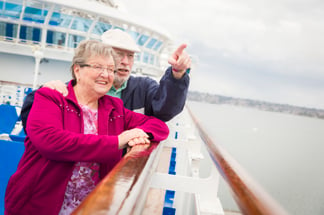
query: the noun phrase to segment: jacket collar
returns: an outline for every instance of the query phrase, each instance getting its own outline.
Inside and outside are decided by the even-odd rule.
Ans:
[[[75,93],[73,87],[75,84],[75,80],[71,80],[68,84],[67,88],[68,90],[68,96],[67,94],[66,99],[70,100],[75,103],[78,104]]]
[[[100,98],[98,102],[99,107],[97,108],[102,108],[109,111],[109,112],[115,108],[112,105],[112,100],[111,102],[110,96],[109,96],[104,96]],[[67,88],[68,90],[68,96],[67,94],[66,99],[71,101],[79,106],[76,97],[73,87],[76,83],[75,84],[75,80],[71,80],[68,84]],[[108,97],[110,98],[106,98]]]

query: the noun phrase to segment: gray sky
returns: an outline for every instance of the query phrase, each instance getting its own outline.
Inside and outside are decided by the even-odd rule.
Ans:
[[[130,14],[156,24],[169,32],[174,38],[176,45],[185,41],[188,45],[187,52],[192,55],[195,62],[195,68],[192,72],[190,90],[213,93],[228,96],[255,99],[273,102],[324,109],[324,0],[244,0],[203,0],[199,1],[189,0],[123,0],[125,6]]]

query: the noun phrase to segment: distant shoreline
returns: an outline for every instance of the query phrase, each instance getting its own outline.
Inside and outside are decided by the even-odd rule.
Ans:
[[[285,113],[304,116],[322,119],[324,119],[324,110],[322,109],[310,108],[290,105],[286,104],[282,104],[274,103],[263,101],[248,99],[237,98],[224,96],[219,95],[215,94],[204,93],[195,91],[188,91],[188,100],[193,101],[205,102],[213,104],[227,104],[239,106],[255,108],[261,110],[268,111]]]

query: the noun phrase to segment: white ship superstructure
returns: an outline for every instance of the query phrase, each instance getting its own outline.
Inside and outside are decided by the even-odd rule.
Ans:
[[[73,50],[81,40],[92,39],[99,40],[102,33],[110,29],[119,28],[129,33],[136,41],[142,52],[136,55],[132,73],[137,74],[148,75],[159,79],[166,67],[166,59],[162,56],[167,56],[172,47],[171,39],[167,32],[145,23],[129,15],[119,8],[117,1],[107,0],[96,1],[90,0],[4,0],[0,2],[0,60],[1,66],[0,81],[0,103],[8,103],[19,106],[21,105],[25,92],[30,92],[25,88],[35,88],[47,81],[59,79],[65,81],[70,79],[69,67],[73,54]]]

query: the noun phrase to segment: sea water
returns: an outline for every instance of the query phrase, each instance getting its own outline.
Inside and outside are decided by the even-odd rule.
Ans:
[[[320,119],[275,112],[262,111],[253,108],[188,101],[187,105],[199,120],[201,124],[215,143],[221,144],[241,165],[253,179],[257,182],[289,213],[293,215],[324,215],[324,120]],[[230,195],[229,188],[225,181],[222,179],[220,185],[218,194],[224,209],[231,210],[238,210],[236,204]]]

